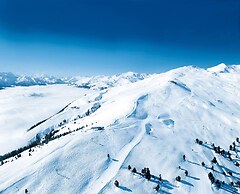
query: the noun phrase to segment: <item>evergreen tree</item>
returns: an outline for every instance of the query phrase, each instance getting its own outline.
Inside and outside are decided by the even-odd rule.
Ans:
[[[117,187],[119,187],[119,182],[116,180],[115,179],[114,185]]]
[[[219,180],[217,179],[215,183],[217,188],[220,188],[221,184]]]
[[[159,183],[154,189],[157,191],[159,191],[160,187]]]
[[[133,173],[137,173],[137,171],[135,167],[134,167],[132,171]]]
[[[213,184],[215,179],[212,173],[210,172],[208,175],[209,178],[212,184]]]
[[[162,178],[160,173],[159,177],[159,181],[162,181]]]
[[[149,168],[148,167],[145,174],[145,178],[148,180],[150,180],[151,176]]]
[[[212,165],[211,170],[215,171],[214,170],[214,167]]]
[[[197,137],[196,141],[197,145],[199,143],[199,139]]]
[[[175,178],[177,179],[175,180],[180,182],[181,181],[181,177],[179,176],[178,176]]]
[[[146,172],[146,168],[143,168],[141,171],[144,176]]]
[[[215,163],[216,165],[217,161],[215,156],[212,161],[212,163]]]

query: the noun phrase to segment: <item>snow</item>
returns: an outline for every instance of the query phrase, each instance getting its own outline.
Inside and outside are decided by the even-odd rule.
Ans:
[[[55,114],[59,111],[70,102],[78,99],[79,97],[89,93],[88,90],[65,85],[50,85],[48,86],[42,86],[22,87],[8,88],[0,91],[0,127],[1,125],[0,132],[1,136],[0,137],[0,155],[7,152],[11,151],[15,148],[20,147],[26,144],[29,139],[26,139],[26,133],[29,128],[39,122]]]
[[[240,75],[239,66],[225,66],[221,65],[207,70],[196,67],[183,67],[164,73],[144,76],[140,78],[133,73],[129,73],[108,77],[98,76],[80,81],[90,86],[90,89],[65,85],[18,87],[6,89],[0,91],[1,144],[0,149],[1,154],[33,141],[37,134],[44,136],[52,130],[56,131],[55,136],[68,132],[69,134],[53,140],[46,144],[35,147],[30,157],[28,150],[24,151],[19,159],[9,158],[0,168],[0,193],[24,193],[25,188],[31,193],[82,193],[87,194],[104,193],[108,194],[117,193],[157,193],[153,188],[160,183],[160,189],[158,193],[190,193],[199,194],[206,193],[211,194],[240,193],[240,188],[230,186],[230,182],[237,182],[240,178],[239,168],[233,163],[240,160],[235,153],[231,151],[234,162],[214,152],[211,145],[213,143],[228,151],[229,145],[239,137],[240,117],[240,89],[239,85]],[[127,169],[129,164],[139,172],[146,166],[154,177],[162,176],[162,183],[152,177],[149,181],[137,173],[133,173]],[[213,176],[226,183],[219,189],[212,185],[208,177],[212,165],[214,166]],[[29,127],[46,118],[50,118],[43,123],[27,131]],[[203,140],[203,146],[195,143],[196,138]],[[117,189],[114,184],[115,179],[119,181],[120,185]],[[218,164],[211,163],[212,157],[216,157]],[[183,179],[179,182],[174,179],[179,175]],[[232,171],[233,176],[225,175],[228,171]],[[185,170],[189,172],[189,176],[185,176]],[[186,162],[182,159],[186,154]],[[203,161],[207,166],[200,165]],[[240,144],[235,147],[239,150]],[[225,71],[226,67],[231,70]]]
[[[145,79],[145,78],[151,76],[147,74],[142,74],[131,72],[126,72],[128,73],[119,74],[112,76],[104,76],[86,77],[79,77],[75,78],[75,83],[73,83],[79,87],[88,87],[94,89],[105,89],[109,87],[113,87],[117,86],[124,85],[131,83],[137,82],[137,81]]]
[[[240,65],[232,65],[230,66],[223,63],[222,63],[218,65],[207,69],[208,71],[216,73],[230,73],[228,72],[235,73],[233,72],[237,73],[240,73]]]

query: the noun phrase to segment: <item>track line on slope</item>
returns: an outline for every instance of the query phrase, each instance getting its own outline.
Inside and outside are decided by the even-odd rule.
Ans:
[[[47,121],[61,113],[73,103],[77,100],[73,100],[73,101],[67,104],[66,106],[56,113],[41,121],[40,121],[32,126],[28,129],[27,128],[27,132],[31,131],[32,130],[40,125],[41,125]]]
[[[100,192],[117,174],[119,170],[123,164],[125,160],[134,147],[141,142],[142,139],[144,134],[145,134],[145,122],[142,122],[141,125],[141,131],[138,135],[138,136],[134,138],[131,142],[123,147],[119,153],[119,154],[114,158],[118,160],[118,162],[112,162],[102,175],[92,184],[89,187],[84,193],[87,193],[96,194]]]

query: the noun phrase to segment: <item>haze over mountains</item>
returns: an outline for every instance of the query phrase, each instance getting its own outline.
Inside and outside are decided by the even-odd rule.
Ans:
[[[108,193],[132,193],[136,194],[155,193],[192,193],[196,194],[209,193],[240,193],[240,171],[239,164],[240,144],[239,140],[240,134],[240,65],[220,65],[207,69],[190,66],[174,69],[165,73],[149,75],[145,74],[128,73],[112,76],[76,77],[66,79],[51,77],[25,77],[2,73],[0,77],[1,87],[6,89],[0,90],[0,193],[24,193],[26,189],[30,193],[83,193],[87,194]],[[149,168],[151,176],[149,180],[144,172],[143,168]],[[119,188],[114,185],[115,179],[119,181]],[[158,192],[154,189],[157,185],[161,186]],[[210,172],[214,178],[213,183],[211,178]],[[9,86],[21,86],[4,88]],[[133,167],[137,170],[132,172]]]

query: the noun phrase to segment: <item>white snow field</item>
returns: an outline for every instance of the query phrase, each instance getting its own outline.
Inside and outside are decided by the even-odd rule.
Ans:
[[[27,134],[27,129],[28,129],[35,124],[55,114],[59,111],[65,106],[71,102],[78,99],[79,97],[89,93],[89,91],[83,89],[65,85],[50,85],[46,86],[17,87],[7,88],[3,90],[0,90],[0,119],[0,155],[24,145],[29,141],[25,138]]]
[[[148,194],[154,193],[175,194],[211,194],[240,193],[240,169],[237,165],[240,161],[240,144],[236,139],[240,134],[240,65],[228,66],[221,64],[213,68],[205,69],[190,66],[175,69],[166,73],[150,75],[138,80],[115,84],[105,88],[81,88],[64,85],[18,87],[0,90],[0,122],[1,126],[0,133],[0,159],[4,160],[0,164],[0,193],[26,193],[34,193],[93,194],[102,193],[106,194],[121,193]],[[30,144],[34,146],[18,151],[17,155],[5,157],[6,153]],[[149,168],[151,176],[149,181],[144,177],[141,171],[144,168]],[[215,178],[213,185],[208,177],[210,171]],[[32,126],[46,118],[50,118],[43,122],[28,130]],[[115,179],[119,181],[119,188],[114,185]],[[216,156],[217,163],[210,162]],[[159,184],[160,188],[157,192],[154,188]],[[131,172],[135,166],[137,173]],[[180,181],[175,180],[177,176],[181,177]],[[158,179],[160,173],[163,180]],[[217,151],[219,145],[221,153]],[[218,178],[220,185],[216,184]],[[228,150],[231,144],[232,150]],[[128,171],[128,165],[132,167]],[[188,175],[184,175],[187,169]]]

